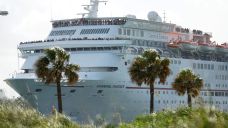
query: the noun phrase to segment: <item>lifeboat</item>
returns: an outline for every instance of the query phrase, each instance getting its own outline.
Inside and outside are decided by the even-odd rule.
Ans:
[[[176,42],[169,42],[171,43],[167,44],[168,48],[174,52],[178,52],[180,47],[178,43]]]
[[[177,44],[179,44],[182,51],[192,51],[196,50],[196,49],[198,45],[196,42],[188,41],[179,41],[179,43]]]
[[[204,53],[212,53],[215,49],[215,45],[211,43],[200,42],[199,44],[198,42],[198,51]]]
[[[224,44],[216,45],[216,53],[221,54],[228,53],[228,43],[222,43]]]

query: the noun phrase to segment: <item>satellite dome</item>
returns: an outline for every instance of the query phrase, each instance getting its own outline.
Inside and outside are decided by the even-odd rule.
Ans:
[[[159,16],[157,12],[153,11],[150,11],[147,16],[148,16],[148,19],[149,21],[162,22],[162,20],[160,16]]]
[[[136,16],[134,15],[129,14],[125,16],[128,18],[131,18],[136,19]]]

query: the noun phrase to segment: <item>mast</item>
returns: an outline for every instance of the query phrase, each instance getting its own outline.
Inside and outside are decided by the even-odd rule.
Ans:
[[[85,17],[86,16],[84,15],[88,15],[86,17],[88,18],[97,18],[98,9],[99,3],[105,2],[104,3],[106,4],[107,1],[103,0],[105,1],[95,0],[90,0],[90,4],[88,5],[81,5],[84,6],[84,10],[88,11],[88,13],[80,13],[78,14],[83,16],[81,17]]]

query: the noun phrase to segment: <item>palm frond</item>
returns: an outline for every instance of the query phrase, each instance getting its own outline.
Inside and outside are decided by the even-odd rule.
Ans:
[[[77,81],[78,81],[79,77],[77,73],[75,72],[77,72],[81,69],[80,68],[78,65],[68,64],[67,64],[65,68],[65,75],[68,79],[68,84],[72,85],[73,84]]]

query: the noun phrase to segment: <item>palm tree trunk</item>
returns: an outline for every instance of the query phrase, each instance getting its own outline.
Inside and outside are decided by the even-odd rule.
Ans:
[[[150,113],[153,113],[154,111],[154,85],[152,83],[150,86]]]
[[[57,83],[57,93],[58,105],[58,109],[59,113],[62,113],[62,99],[61,94],[62,96],[61,90],[60,79]]]
[[[188,100],[187,98],[188,102],[188,107],[192,108],[190,107],[192,107],[191,98],[190,92],[188,88],[187,90],[187,96]]]

